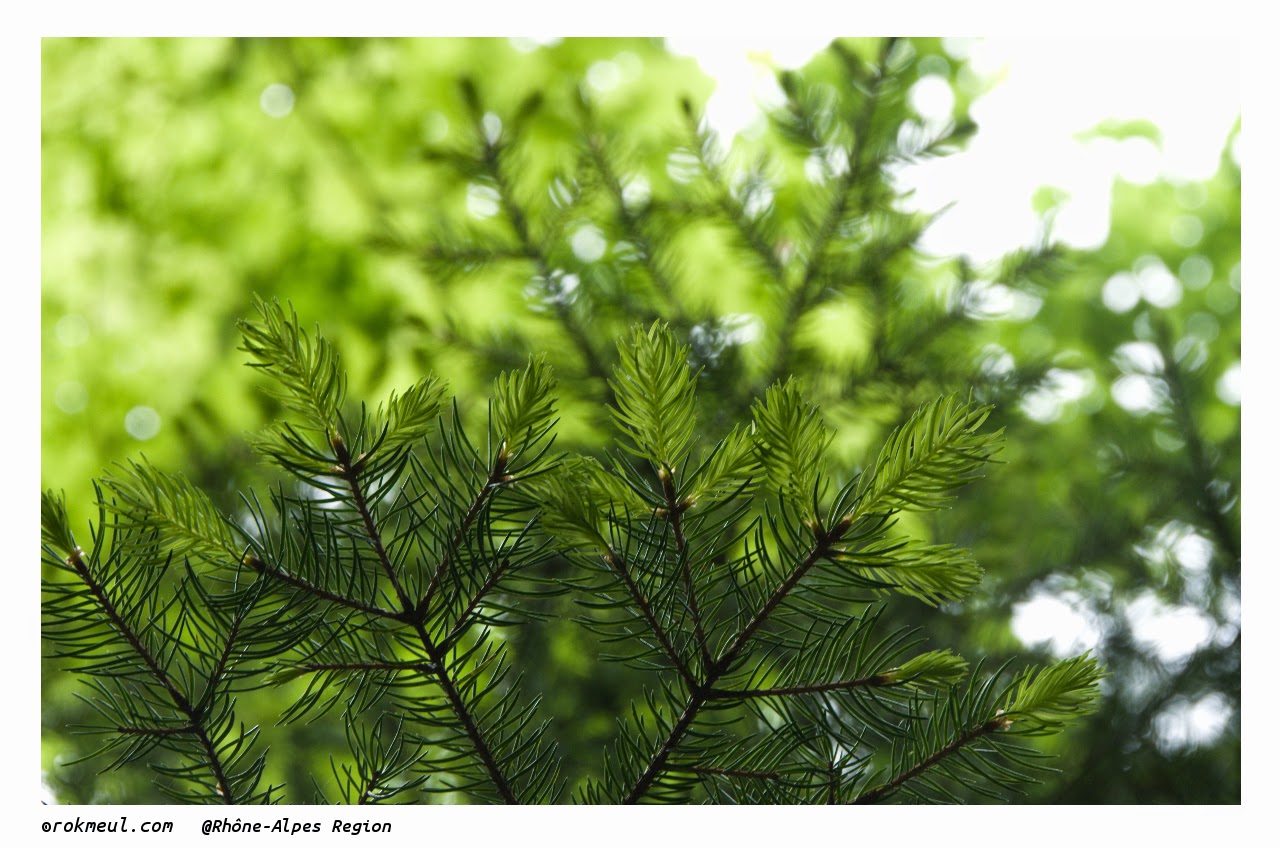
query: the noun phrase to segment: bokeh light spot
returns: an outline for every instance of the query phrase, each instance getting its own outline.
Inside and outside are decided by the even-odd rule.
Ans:
[[[1131,413],[1139,415],[1151,412],[1159,408],[1161,395],[1157,387],[1159,383],[1151,377],[1137,374],[1130,374],[1113,381],[1111,388],[1111,396],[1118,406]]]
[[[88,322],[82,316],[74,314],[68,314],[58,321],[55,328],[55,332],[60,343],[65,346],[70,347],[79,346],[88,340],[90,333]]]
[[[1105,306],[1112,311],[1118,313],[1124,313],[1135,307],[1141,298],[1141,292],[1136,280],[1131,273],[1121,272],[1111,276],[1103,286],[1102,299]]]
[[[1049,649],[1055,656],[1066,657],[1097,646],[1101,633],[1097,625],[1083,609],[1083,599],[1075,592],[1053,593],[1041,590],[1013,607],[1012,628],[1015,635],[1024,645],[1030,647],[1048,643]]]
[[[594,263],[604,256],[607,246],[607,242],[599,229],[592,225],[584,225],[576,230],[570,238],[570,245],[573,252],[578,259],[586,263]]]
[[[617,87],[622,80],[622,71],[615,62],[607,60],[600,60],[592,64],[588,69],[586,75],[587,81],[591,88],[598,92],[603,93],[611,91]]]
[[[1179,279],[1189,288],[1195,290],[1203,289],[1212,280],[1213,272],[1213,266],[1211,261],[1202,255],[1194,254],[1184,259],[1179,267]]]
[[[1213,638],[1216,624],[1213,618],[1201,610],[1189,605],[1170,605],[1159,599],[1154,592],[1145,591],[1126,607],[1125,614],[1137,642],[1164,664],[1181,664]]]
[[[281,83],[272,83],[263,90],[260,97],[260,107],[265,114],[276,119],[283,118],[292,112],[295,102],[295,94],[289,86]]]
[[[1201,241],[1204,231],[1203,225],[1198,217],[1191,215],[1184,215],[1176,218],[1170,225],[1170,238],[1181,247],[1193,247]]]
[[[1154,306],[1161,308],[1169,308],[1180,302],[1182,295],[1181,285],[1160,258],[1148,256],[1139,260],[1137,264],[1137,280],[1144,299]]]
[[[1242,390],[1242,375],[1240,363],[1236,362],[1224,372],[1216,383],[1215,388],[1216,394],[1223,402],[1233,406],[1239,406],[1241,402]]]
[[[126,413],[124,424],[126,431],[134,438],[141,441],[149,440],[157,435],[161,426],[161,417],[157,411],[147,406],[135,406]]]
[[[473,183],[469,185],[467,190],[466,207],[469,214],[478,219],[486,219],[495,216],[500,209],[499,202],[500,198],[497,191],[492,187]]]
[[[503,128],[503,124],[501,119],[496,113],[488,112],[481,117],[481,128],[485,139],[491,145],[496,144],[501,137]]]
[[[84,385],[76,381],[66,381],[57,386],[54,393],[54,400],[59,409],[68,414],[76,414],[81,412],[87,407],[89,397],[88,392]]]
[[[1186,698],[1178,698],[1155,717],[1153,725],[1157,747],[1164,753],[1173,753],[1212,744],[1225,730],[1233,712],[1230,702],[1222,693],[1214,692],[1193,701]]]
[[[950,85],[945,78],[933,75],[921,77],[909,90],[908,99],[911,106],[924,121],[929,128],[937,128],[945,125],[951,121],[955,102],[955,97]]]

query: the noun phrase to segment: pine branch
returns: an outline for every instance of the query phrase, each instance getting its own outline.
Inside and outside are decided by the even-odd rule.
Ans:
[[[586,97],[582,96],[578,99],[579,109],[583,121],[585,137],[583,143],[591,162],[610,197],[618,221],[628,241],[635,247],[640,263],[659,296],[660,309],[664,308],[671,314],[664,316],[678,326],[686,328],[693,325],[677,295],[675,283],[656,259],[656,245],[645,224],[647,217],[644,213],[637,214],[627,201],[621,179],[609,159],[605,139],[597,124],[595,111]]]
[[[135,728],[116,729],[124,735],[169,736],[190,735],[195,739],[203,753],[208,768],[214,780],[217,793],[223,803],[231,805],[238,802],[217,747],[211,738],[205,724],[205,710],[194,705],[163,667],[160,662],[117,608],[106,588],[93,574],[78,547],[73,547],[66,557],[65,563],[84,585],[115,632],[124,639],[135,655],[144,665],[152,678],[168,696],[172,704],[188,721],[183,727],[158,730]],[[231,649],[229,640],[227,652]]]
[[[847,691],[854,689],[897,685],[893,679],[884,675],[871,676],[847,680],[796,686],[776,687],[767,689],[747,690],[734,690],[712,689],[709,694],[713,700],[741,700]]]
[[[428,588],[415,608],[422,614],[430,609],[432,600],[440,588],[442,579],[449,569],[454,552],[458,550],[477,518],[481,513],[495,489],[502,481],[506,471],[506,460],[499,454],[489,472],[487,479],[475,496],[462,520],[458,525],[450,543],[433,573]]]
[[[486,134],[483,122],[483,114],[474,87],[464,83],[463,91],[470,113],[474,130],[483,141],[480,165],[497,192],[499,205],[517,237],[521,251],[531,256],[538,276],[547,282],[555,278],[555,270],[545,250],[532,233],[527,215],[515,196],[515,191],[504,170],[503,155],[506,145],[501,139],[492,139]],[[554,310],[567,335],[582,357],[589,376],[607,383],[608,374],[602,361],[586,330],[578,319],[566,297],[552,298]]]
[[[402,614],[409,619],[427,654],[432,660],[435,670],[434,678],[443,691],[497,791],[506,803],[518,803],[518,799],[498,764],[471,711],[450,675],[443,650],[437,646],[428,633],[423,620],[426,608],[425,603],[420,607],[408,596],[399,579],[383,545],[378,527],[364,497],[359,469],[353,465],[344,443],[336,438],[334,444],[342,476],[350,486],[355,505],[383,572],[391,583],[401,606]],[[438,578],[446,564],[447,558],[435,572]],[[479,508],[474,508],[468,515],[472,520]],[[501,459],[495,467],[501,474]]]
[[[1007,727],[1007,720],[997,717],[977,727],[964,731],[949,744],[910,768],[896,775],[884,784],[861,794],[847,803],[854,804],[866,804],[875,803],[905,783],[916,778],[976,741]]]
[[[664,768],[698,715],[711,698],[711,687],[733,666],[756,632],[811,568],[828,554],[831,545],[838,543],[848,529],[848,525],[836,528],[830,533],[821,533],[807,556],[775,590],[728,647],[710,666],[701,681],[695,681],[691,686],[691,694],[684,710],[623,801],[627,804],[637,803],[645,795]]]
[[[848,211],[853,190],[861,184],[867,166],[868,136],[887,73],[886,63],[897,39],[889,38],[882,43],[878,62],[854,123],[852,147],[841,152],[847,157],[848,168],[838,179],[827,210],[808,248],[806,262],[798,285],[793,288],[781,321],[779,345],[773,359],[773,365],[762,385],[771,386],[791,373],[795,330],[802,315],[810,308],[817,293],[810,290],[820,278],[827,249]]]
[[[710,649],[703,623],[703,619],[693,578],[689,551],[683,528],[682,515],[687,506],[678,500],[672,468],[664,464],[659,472],[664,497],[667,505],[665,518],[672,528],[690,613],[692,617],[697,643],[705,668],[712,660]]]
[[[298,589],[314,597],[379,618],[409,623],[410,618],[403,613],[364,603],[360,600],[327,590],[296,576],[290,574],[277,567],[263,563],[255,554],[247,554],[244,559],[245,565],[262,574]]]
[[[1180,434],[1186,442],[1189,471],[1189,483],[1199,495],[1195,501],[1196,508],[1223,550],[1228,554],[1234,573],[1238,575],[1241,559],[1240,532],[1228,524],[1229,507],[1217,493],[1213,481],[1217,478],[1206,446],[1191,412],[1192,408],[1182,372],[1178,367],[1170,328],[1164,316],[1155,313],[1152,323],[1163,362],[1163,377],[1169,388],[1175,421]]]
[[[625,560],[618,552],[610,550],[602,557],[612,571],[617,575],[625,586],[633,602],[670,661],[672,666],[687,683],[696,687],[697,681],[684,660],[674,646],[666,630],[658,620],[647,597],[637,585]]]

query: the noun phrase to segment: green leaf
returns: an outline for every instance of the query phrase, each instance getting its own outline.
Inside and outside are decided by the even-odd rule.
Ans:
[[[555,423],[556,397],[553,393],[557,385],[552,368],[546,363],[544,354],[530,358],[525,368],[520,371],[502,372],[494,382],[491,418],[495,438],[508,459],[541,440]]]
[[[1046,669],[1028,669],[1013,682],[1007,691],[1001,716],[1006,732],[1028,735],[1042,735],[1058,731],[1075,720],[1096,710],[1100,693],[1098,684],[1108,674],[1089,653],[1062,661]]]
[[[277,385],[266,390],[291,409],[305,415],[312,426],[327,432],[333,430],[345,391],[345,376],[341,370],[338,354],[324,338],[318,335],[313,341],[300,327],[292,307],[287,314],[279,302],[255,299],[255,306],[262,317],[262,322],[240,321],[239,325],[243,338],[242,349],[254,357],[250,366],[264,368],[275,380]]]
[[[543,530],[570,548],[606,554],[611,550],[605,534],[607,525],[605,514],[591,487],[584,484],[582,470],[563,466],[554,473],[537,479],[534,488],[542,505],[541,522]]]
[[[661,505],[648,503],[637,490],[627,483],[625,479],[611,472],[593,457],[583,456],[567,460],[564,471],[566,478],[575,480],[590,493],[593,502],[601,505],[602,511],[610,511],[619,516],[629,515],[633,517],[651,517]]]
[[[102,506],[116,516],[115,523],[118,527],[159,531],[161,540],[178,556],[193,555],[217,562],[239,562],[240,555],[229,524],[206,495],[184,477],[156,470],[144,457],[142,464],[130,461],[128,466],[120,466],[121,474],[103,477],[102,484],[115,498],[105,500]]]
[[[251,449],[289,471],[309,477],[337,474],[332,448],[327,440],[315,438],[314,431],[300,431],[287,423],[277,422],[268,426],[259,434],[248,434],[245,439]]]
[[[816,406],[804,401],[798,381],[789,378],[785,384],[776,384],[768,389],[762,402],[758,401],[753,408],[758,456],[767,482],[776,490],[788,498],[803,504],[811,504],[823,470],[823,456],[834,434],[823,423]]]
[[[892,434],[882,450],[873,469],[860,481],[858,502],[849,519],[910,508],[933,510],[943,508],[953,499],[952,490],[979,476],[981,467],[1001,448],[1003,430],[985,434],[977,432],[991,411],[991,407],[960,402],[954,394],[923,405],[906,423]]]
[[[610,411],[620,430],[634,442],[634,447],[623,445],[626,450],[661,467],[665,464],[674,470],[682,463],[691,441],[696,420],[694,396],[696,377],[687,364],[689,352],[687,346],[679,345],[667,325],[655,322],[647,332],[637,326],[629,342],[619,342],[620,360],[609,383],[615,393],[616,407]]]
[[[738,426],[719,442],[694,475],[687,496],[693,504],[705,499],[721,500],[740,491],[747,491],[754,487],[748,484],[758,475],[760,468],[754,429]]]
[[[981,581],[982,571],[969,551],[950,545],[929,545],[915,539],[898,538],[874,542],[856,551],[834,553],[831,559],[840,566],[855,569],[877,583],[934,606],[961,598],[971,592]]]
[[[41,524],[42,542],[69,557],[78,548],[71,532],[63,494],[49,489],[41,493]]]
[[[879,675],[890,684],[905,685],[920,688],[939,688],[957,683],[967,675],[969,668],[968,662],[963,658],[945,649],[932,651],[916,656],[899,666]]]
[[[443,409],[448,396],[448,383],[434,374],[424,378],[400,395],[393,392],[389,400],[386,413],[387,434],[382,444],[384,449],[391,450],[419,441],[427,435]]]

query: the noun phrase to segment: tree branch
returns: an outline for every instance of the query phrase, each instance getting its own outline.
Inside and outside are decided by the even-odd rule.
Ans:
[[[432,676],[442,689],[478,757],[499,794],[507,804],[516,804],[518,800],[451,677],[445,661],[447,650],[437,646],[428,633],[424,623],[425,603],[421,612],[404,590],[381,540],[377,526],[365,500],[359,478],[359,468],[352,464],[350,455],[341,439],[335,436],[332,440],[343,477],[350,485],[357,510],[384,572],[390,579],[407,620],[411,623],[434,667]],[[470,522],[478,514],[481,501],[479,496],[463,522]],[[438,577],[443,571],[448,558],[448,553],[435,573]],[[500,469],[503,463],[499,460],[495,467]],[[466,531],[460,527],[458,535]],[[487,483],[484,492],[490,489]]]
[[[153,677],[166,691],[176,708],[189,719],[189,725],[181,731],[175,730],[171,735],[185,731],[195,736],[204,752],[214,778],[217,791],[227,805],[237,803],[216,748],[203,725],[203,714],[176,685],[124,619],[110,599],[104,586],[95,579],[77,548],[65,560],[89,590],[114,627],[143,661]]]
[[[882,675],[875,675],[868,677],[822,683],[757,690],[731,690],[713,689],[708,692],[712,700],[743,700],[761,698],[822,693],[836,691],[846,691],[858,688],[871,688],[892,685],[893,681]]]
[[[610,550],[604,558],[606,562],[622,580],[637,607],[662,648],[683,680],[693,689],[697,688],[698,682],[672,643],[665,629],[658,620],[647,598],[634,581],[624,558],[617,552]]]
[[[854,804],[867,804],[876,802],[908,781],[918,776],[976,740],[991,734],[1007,726],[1007,719],[997,717],[978,727],[964,731],[955,740],[914,766],[895,776],[882,786],[863,793],[847,803]]]
[[[704,705],[711,699],[714,684],[731,667],[755,633],[810,569],[831,551],[831,546],[837,543],[851,525],[843,520],[830,531],[820,533],[811,550],[747,623],[727,650],[708,668],[704,681],[692,684],[690,698],[685,709],[622,803],[635,803],[643,797],[661,772]]]

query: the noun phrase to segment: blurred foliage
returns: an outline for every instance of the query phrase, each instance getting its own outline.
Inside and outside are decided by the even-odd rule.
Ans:
[[[405,390],[429,371],[448,377],[469,422],[485,412],[466,406],[495,375],[543,351],[561,380],[562,444],[591,451],[605,443],[607,375],[624,332],[661,317],[691,346],[699,375],[700,425],[720,435],[777,379],[797,374],[836,432],[829,453],[851,475],[876,460],[872,450],[922,402],[955,390],[996,405],[991,426],[1007,428],[1006,466],[966,491],[953,507],[903,530],[968,546],[987,573],[977,594],[930,621],[939,644],[996,662],[1026,652],[1011,628],[1015,611],[1070,607],[1093,628],[1086,643],[1112,671],[1100,714],[1049,742],[1063,772],[1031,792],[1032,802],[1231,803],[1239,802],[1239,538],[1240,170],[1230,154],[1205,183],[1116,184],[1110,240],[1095,252],[1065,250],[1050,238],[1058,190],[1036,196],[1047,225],[1044,241],[989,267],[924,254],[915,246],[931,218],[905,204],[894,175],[913,161],[960,150],[975,130],[967,110],[982,84],[935,39],[844,40],[778,81],[787,98],[758,130],[719,140],[699,118],[713,85],[694,64],[649,39],[573,39],[542,45],[504,40],[57,40],[43,44],[42,487],[66,489],[73,527],[90,518],[92,477],[142,450],[157,467],[182,471],[234,515],[238,490],[270,478],[244,438],[280,412],[234,348],[254,295],[290,301],[305,322],[319,321],[366,398]],[[594,663],[598,644],[564,616],[520,631],[513,650],[540,688],[570,762],[595,762],[640,683],[627,669]],[[44,779],[66,803],[157,799],[143,770],[97,775],[94,761],[67,765],[93,748],[71,730],[85,715],[71,679],[47,661],[43,686]],[[304,792],[346,745],[341,728],[320,722],[271,729],[273,779]],[[910,86],[935,74],[956,92],[952,123],[932,126],[912,110]],[[1151,621],[1189,621],[1204,633],[1194,650],[1177,652],[1148,636]],[[1097,128],[1096,137],[1160,139],[1158,127],[1119,119]],[[251,693],[241,708],[271,724],[272,697]],[[1185,731],[1193,713],[1218,731],[1201,740]],[[894,623],[911,625],[925,610],[893,604]]]

